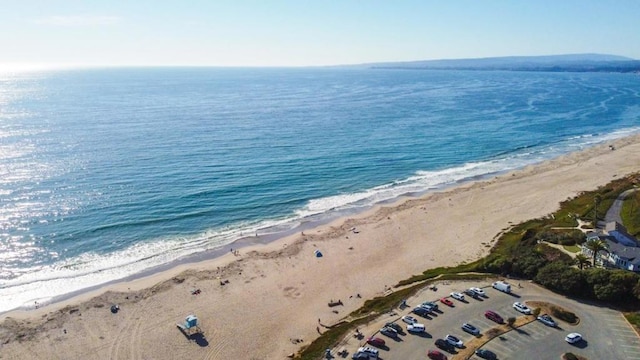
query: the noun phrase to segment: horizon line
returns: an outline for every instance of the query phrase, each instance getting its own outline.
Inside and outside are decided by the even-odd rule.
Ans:
[[[594,55],[615,56],[627,58],[627,60],[616,60],[619,61],[638,61],[638,59],[620,55],[591,52],[589,53],[570,53],[543,55],[512,55],[498,56],[453,58],[422,59],[414,60],[388,60],[364,62],[346,63],[318,64],[296,65],[250,65],[246,64],[233,65],[199,64],[101,64],[79,63],[35,63],[23,62],[25,63],[12,62],[0,63],[0,73],[15,72],[30,72],[60,70],[89,69],[120,68],[230,68],[308,68],[362,66],[380,64],[443,61],[476,60],[508,58],[536,58],[562,56],[589,55]]]

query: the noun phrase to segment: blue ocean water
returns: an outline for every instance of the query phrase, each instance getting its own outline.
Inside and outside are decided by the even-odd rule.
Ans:
[[[640,131],[640,76],[633,74],[391,70],[321,68],[301,69],[133,68],[129,69],[96,69],[0,74],[0,312],[41,302],[226,245],[247,234],[276,235],[408,194],[417,194],[531,164]]]

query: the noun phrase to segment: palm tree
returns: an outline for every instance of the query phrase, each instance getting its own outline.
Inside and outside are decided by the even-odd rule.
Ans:
[[[596,258],[598,254],[600,251],[604,251],[608,252],[608,246],[606,242],[600,239],[591,239],[586,242],[584,246],[592,252],[593,258],[593,265],[595,268],[596,264]]]
[[[576,264],[577,266],[578,264],[579,269],[582,270],[586,264],[587,265],[590,261],[590,259],[585,255],[581,253],[577,253],[574,260]]]
[[[597,229],[597,224],[598,220],[597,215],[598,210],[598,206],[602,199],[600,194],[596,194],[594,198],[594,216],[593,225],[594,229]]]

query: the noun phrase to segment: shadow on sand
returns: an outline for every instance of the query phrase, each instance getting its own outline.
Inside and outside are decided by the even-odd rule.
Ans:
[[[190,334],[188,333],[184,330],[178,327],[179,331],[184,335],[186,339],[190,341],[194,341],[197,344],[202,347],[206,347],[210,344],[209,343],[202,332],[198,332]]]

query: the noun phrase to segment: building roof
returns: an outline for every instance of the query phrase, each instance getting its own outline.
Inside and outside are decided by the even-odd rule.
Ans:
[[[613,240],[608,236],[603,239],[607,244],[609,252],[616,255],[620,258],[633,262],[640,262],[640,247],[625,246],[625,245]]]

